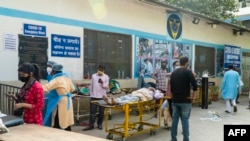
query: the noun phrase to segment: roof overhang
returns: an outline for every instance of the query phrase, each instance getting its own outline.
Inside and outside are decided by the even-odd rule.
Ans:
[[[209,21],[209,23],[214,23],[219,24],[226,25],[232,28],[232,30],[247,32],[245,31],[250,32],[250,29],[246,28],[233,24],[220,20],[203,15],[199,13],[184,9],[183,8],[172,5],[171,5],[161,2],[154,0],[136,0],[136,1],[149,5],[155,6],[161,8],[162,8],[168,12],[168,11],[173,12],[178,12],[183,13],[196,17],[204,19]]]

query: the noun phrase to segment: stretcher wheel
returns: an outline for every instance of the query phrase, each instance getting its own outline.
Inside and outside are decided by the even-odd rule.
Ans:
[[[137,129],[138,131],[142,131],[143,129],[143,125],[139,125]]]
[[[150,135],[155,135],[156,134],[156,130],[155,129],[151,129],[153,130],[150,130]]]
[[[113,134],[109,133],[106,137],[108,139],[112,140],[113,138]]]

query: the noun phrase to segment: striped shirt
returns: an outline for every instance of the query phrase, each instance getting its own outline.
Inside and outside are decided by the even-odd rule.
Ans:
[[[152,75],[152,76],[156,81],[156,89],[158,89],[162,91],[167,91],[167,73],[166,69],[162,70],[164,69],[156,69]]]

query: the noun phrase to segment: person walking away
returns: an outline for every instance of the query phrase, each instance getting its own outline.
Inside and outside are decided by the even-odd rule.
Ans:
[[[74,123],[73,106],[71,97],[72,93],[75,89],[71,79],[70,79],[68,74],[63,72],[63,66],[60,64],[56,64],[52,66],[52,78],[50,82],[44,85],[43,86],[44,91],[49,93],[49,96],[47,102],[46,111],[44,119],[44,125],[47,126],[59,129],[63,129],[69,131],[71,131],[71,127]]]
[[[193,73],[191,70],[187,69],[189,65],[189,59],[186,57],[181,57],[179,62],[180,64],[180,68],[176,69],[171,75],[170,80],[170,84],[172,96],[172,106],[173,110],[172,117],[171,138],[171,141],[177,141],[177,130],[178,126],[179,118],[181,119],[183,134],[183,141],[189,141],[189,121],[191,110],[192,102],[195,98],[197,89],[197,84]],[[193,91],[192,95],[189,93],[192,87]]]
[[[106,73],[105,75],[105,66],[101,65],[99,65],[98,68],[97,73],[92,74],[90,88],[90,108],[89,125],[85,128],[82,130],[85,131],[94,129],[95,120],[96,120],[97,109],[99,109],[98,114],[98,118],[97,125],[98,129],[102,130],[103,129],[102,125],[104,118],[104,112],[105,108],[101,106],[95,105],[97,104],[92,103],[92,101],[101,100],[103,99],[103,96],[106,96],[107,91],[109,88],[109,77]]]
[[[238,72],[233,70],[233,65],[231,64],[229,64],[229,70],[226,72],[225,73],[222,82],[221,89],[222,97],[226,102],[226,113],[231,113],[231,103],[232,101],[233,111],[236,112],[237,112],[237,109],[236,100],[238,92],[238,86],[240,86],[240,79],[239,74]]]
[[[27,62],[26,62],[22,64],[21,64],[18,69],[18,76],[20,81],[24,82],[24,84],[21,89],[20,93],[16,98],[16,103],[14,107],[14,114],[18,116],[22,116],[24,120],[24,123],[31,124],[35,124],[42,125],[43,121],[42,110],[43,112],[44,100],[44,94],[42,86],[39,81],[40,81],[41,76],[40,75],[40,70],[38,65]]]
[[[236,99],[236,104],[241,103],[238,101],[240,94],[242,85],[243,86],[244,85],[242,79],[241,81],[241,77],[239,78],[240,80],[240,84],[241,85],[237,86],[238,91]],[[239,73],[240,70],[236,67],[238,66],[234,66],[234,70]]]

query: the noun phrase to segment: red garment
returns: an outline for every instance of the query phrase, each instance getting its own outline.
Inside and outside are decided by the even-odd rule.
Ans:
[[[42,115],[44,104],[44,92],[41,84],[37,81],[31,86],[31,87],[26,96],[25,97],[24,103],[32,104],[32,109],[29,109],[25,108],[24,111],[23,118],[25,123],[32,124],[37,124],[42,125],[43,123],[43,115]]]

